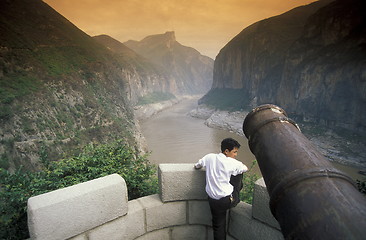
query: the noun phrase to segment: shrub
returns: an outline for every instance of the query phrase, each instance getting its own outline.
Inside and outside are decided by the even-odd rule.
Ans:
[[[256,164],[257,164],[256,160],[254,160],[248,171],[243,175],[243,188],[240,193],[240,200],[245,202],[249,204],[252,204],[253,198],[254,188],[255,182],[261,177],[255,173],[251,172],[251,171]]]
[[[145,156],[136,156],[135,152],[120,140],[113,143],[95,146],[92,144],[88,145],[78,156],[71,157],[57,162],[48,163],[44,171],[33,173],[24,173],[20,168],[16,173],[12,174],[2,169],[0,171],[0,209],[1,213],[0,222],[0,239],[23,239],[28,237],[27,220],[27,201],[29,197],[37,195],[97,178],[111,174],[116,173],[120,174],[125,180],[128,188],[128,193],[129,199],[133,199],[148,195],[154,194],[158,192],[158,187],[155,166],[149,164]]]

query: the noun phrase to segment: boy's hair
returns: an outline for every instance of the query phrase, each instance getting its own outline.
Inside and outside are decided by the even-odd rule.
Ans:
[[[238,148],[239,149],[241,145],[240,144],[239,142],[232,138],[224,138],[226,139],[222,140],[221,145],[221,151],[224,152],[227,148],[230,152],[231,151],[235,148]]]

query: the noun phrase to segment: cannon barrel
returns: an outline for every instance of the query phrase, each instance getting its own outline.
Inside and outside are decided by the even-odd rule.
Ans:
[[[352,179],[334,167],[312,144],[301,132],[296,123],[287,117],[286,111],[275,105],[267,104],[253,109],[246,117],[243,124],[243,131],[248,140],[249,148],[255,156],[266,184],[270,199],[270,210],[279,223],[285,239],[366,239],[366,198],[357,189]]]

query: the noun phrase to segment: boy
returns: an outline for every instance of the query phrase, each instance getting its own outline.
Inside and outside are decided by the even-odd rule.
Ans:
[[[204,167],[206,168],[206,192],[209,197],[209,203],[212,216],[212,223],[215,240],[226,240],[226,214],[228,209],[236,206],[239,202],[239,192],[242,187],[242,173],[247,171],[249,169],[242,163],[235,159],[237,155],[240,145],[237,141],[231,138],[226,138],[221,143],[221,153],[217,154],[207,154],[193,166],[197,169]]]

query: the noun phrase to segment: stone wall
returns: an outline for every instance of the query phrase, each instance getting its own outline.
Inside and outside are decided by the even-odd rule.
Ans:
[[[127,199],[127,189],[124,179],[116,174],[111,175],[69,187],[33,197],[28,200],[28,223],[31,239],[70,239],[74,240],[125,239],[149,240],[198,239],[206,240],[213,239],[211,224],[211,216],[206,194],[204,189],[205,183],[205,170],[194,170],[193,164],[160,164],[158,173],[160,193],[129,201]],[[278,223],[271,215],[268,205],[269,199],[263,179],[256,181],[253,206],[242,202],[229,211],[228,240],[255,239],[283,239]]]

